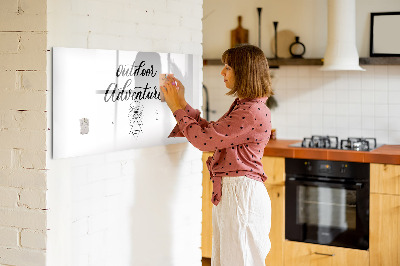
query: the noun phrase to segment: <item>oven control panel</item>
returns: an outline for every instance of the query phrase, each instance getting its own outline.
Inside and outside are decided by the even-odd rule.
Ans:
[[[331,163],[327,162],[328,163],[322,163],[318,164],[319,170],[322,173],[330,173],[332,171],[332,167]]]
[[[286,162],[285,166],[286,170],[286,174],[304,176],[321,176],[341,178],[369,179],[369,163],[348,162],[338,161],[316,160],[298,159],[286,158]]]

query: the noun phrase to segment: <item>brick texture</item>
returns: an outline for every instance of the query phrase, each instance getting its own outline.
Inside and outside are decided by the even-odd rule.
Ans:
[[[49,229],[47,243],[56,254],[70,254],[70,256],[56,258],[54,254],[48,254],[51,264],[66,266],[64,261],[71,260],[71,265],[163,265],[169,263],[175,265],[195,265],[200,263],[201,195],[201,153],[188,145],[169,145],[159,147],[147,148],[57,160],[48,161],[49,168],[48,187]],[[68,47],[153,52],[182,53],[202,55],[202,0],[110,0],[92,1],[65,0],[49,2],[48,23],[48,47]],[[57,245],[61,237],[72,244],[69,248]],[[164,249],[173,242],[173,250]],[[153,250],[162,250],[161,253],[154,254]],[[62,203],[63,209],[58,208]]]
[[[17,169],[0,169],[0,186],[7,186],[17,188],[45,189],[46,189],[46,170],[34,169],[26,169],[21,168]]]
[[[0,70],[0,81],[1,79],[0,86],[0,91],[5,90],[10,90],[15,89],[16,83],[16,72],[14,71],[10,71]]]
[[[25,208],[12,208],[14,209],[6,208],[0,208],[0,217],[3,219],[0,219],[0,226],[9,227],[13,227],[24,228],[44,230],[46,229],[46,212],[39,210],[29,210]]]
[[[0,265],[38,265],[42,266],[46,264],[46,234],[47,230],[46,193],[46,133],[47,129],[46,96],[47,82],[46,78],[47,60],[47,1],[43,0],[32,1],[26,0],[1,0],[0,5],[0,133]]]
[[[46,191],[42,190],[41,190],[22,189],[19,195],[20,199],[19,204],[26,207],[30,209],[45,209],[46,207]]]
[[[5,140],[0,143],[0,149],[23,149],[44,150],[45,148],[46,138],[45,131],[24,131],[12,129],[0,130],[0,139]]]
[[[27,111],[9,110],[0,110],[0,128],[15,129],[41,130],[46,129],[46,121],[47,121],[46,117],[47,113],[43,111],[37,111],[31,110]]]
[[[9,14],[16,13],[18,10],[18,1],[12,0],[4,0],[0,2],[0,14]]]
[[[46,249],[46,236],[45,232],[36,230],[32,230],[24,229],[21,232],[21,246],[24,247],[38,249],[42,249],[42,250]]]
[[[8,266],[9,265],[21,265],[38,266],[42,266],[46,264],[45,253],[44,251],[38,250],[21,249],[19,248],[0,247],[0,253],[1,263]]]
[[[17,203],[19,198],[18,191],[17,189],[8,187],[0,187],[0,207],[5,207],[12,208],[17,207]]]
[[[17,247],[19,243],[18,242],[19,237],[19,233],[18,229],[14,228],[8,228],[0,227],[0,247],[5,247],[3,246],[10,247]]]

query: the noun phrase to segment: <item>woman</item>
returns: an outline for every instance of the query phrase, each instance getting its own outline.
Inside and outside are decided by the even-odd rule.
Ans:
[[[261,162],[264,149],[269,140],[271,127],[270,111],[266,105],[266,100],[272,94],[268,64],[265,56],[259,48],[251,45],[244,45],[226,50],[222,56],[222,61],[225,65],[221,72],[225,85],[230,91],[225,95],[233,95],[237,97],[227,112],[217,122],[209,122],[200,117],[200,111],[192,108],[184,99],[184,88],[178,79],[171,78],[162,89],[167,103],[178,123],[168,137],[186,137],[191,144],[202,151],[214,151],[214,155],[208,158],[207,163],[213,185],[212,201],[214,205],[212,210],[213,236],[212,265],[232,266],[239,265],[265,265],[265,259],[270,249],[269,235],[271,220],[271,204],[269,196],[263,183],[266,179]]]

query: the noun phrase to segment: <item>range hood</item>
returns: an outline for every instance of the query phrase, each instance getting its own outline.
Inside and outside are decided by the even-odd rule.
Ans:
[[[319,70],[328,71],[353,70],[362,71],[366,71],[359,66],[359,57],[356,46],[356,22],[355,20],[356,8],[355,0],[328,0],[328,40],[327,47],[325,52],[323,65]]]

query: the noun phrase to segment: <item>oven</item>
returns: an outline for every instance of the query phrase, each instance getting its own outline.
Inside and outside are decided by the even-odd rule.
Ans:
[[[367,250],[369,245],[369,163],[297,159],[287,158],[285,162],[286,175],[285,212],[285,236],[287,240]]]

